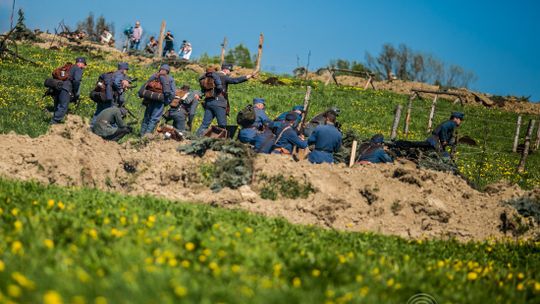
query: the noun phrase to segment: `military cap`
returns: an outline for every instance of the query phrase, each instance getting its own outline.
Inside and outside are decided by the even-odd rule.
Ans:
[[[118,70],[129,70],[129,66],[127,62],[120,62],[118,65]]]
[[[384,136],[381,134],[377,134],[373,136],[370,141],[372,142],[370,143],[383,143],[384,141]]]
[[[167,64],[162,64],[160,68],[160,70],[164,70],[168,72],[170,72],[170,66]]]
[[[265,104],[265,99],[261,98],[254,98],[253,100],[253,104]]]
[[[295,113],[287,113],[285,119],[287,121],[292,122],[290,121],[295,121],[297,116]]]
[[[222,63],[221,70],[228,69],[229,71],[233,71],[233,65],[229,63],[224,63],[223,65]]]
[[[464,113],[462,112],[452,112],[451,115],[450,119],[455,118],[459,118],[457,119],[463,120],[464,118]]]
[[[295,105],[292,109],[292,111],[299,111],[304,112],[304,108],[303,105]]]
[[[86,66],[86,59],[83,57],[77,57],[75,61],[77,63],[84,63]]]

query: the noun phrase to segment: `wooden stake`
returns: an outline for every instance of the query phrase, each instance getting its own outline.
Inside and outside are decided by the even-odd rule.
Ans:
[[[394,140],[397,136],[397,129],[399,124],[400,118],[401,117],[402,105],[397,105],[395,115],[391,133],[391,140]]]
[[[263,33],[261,33],[259,39],[258,52],[256,62],[255,74],[256,73],[260,71],[260,63],[262,55],[262,51],[264,39],[264,37]]]
[[[354,140],[352,146],[351,155],[349,163],[349,167],[352,167],[354,164],[356,157],[357,142],[358,141]]]
[[[437,96],[436,94],[433,100],[431,109],[428,122],[428,133],[432,131],[433,120],[435,112],[437,102],[438,98],[438,94]]]
[[[534,151],[538,150],[540,147],[540,121],[539,121],[537,129],[536,137],[535,142],[533,148]]]
[[[520,129],[522,120],[522,116],[520,115],[519,114],[516,125],[516,130],[514,138],[513,146],[512,150],[515,154],[517,152],[518,142],[519,144]]]
[[[417,95],[418,94],[413,92],[409,99],[407,107],[407,110],[405,119],[404,132],[405,138],[409,137],[408,136],[409,131],[411,114],[412,110],[412,104],[414,99],[415,99]]]
[[[159,37],[158,42],[158,49],[157,54],[156,54],[158,58],[162,58],[163,46],[164,37],[165,33],[166,24],[165,20],[163,20],[161,25]]]
[[[529,123],[525,139],[524,147],[518,167],[517,171],[520,173],[524,172],[526,163],[526,160],[529,153],[530,144],[532,133],[534,128],[535,120],[529,120]]]
[[[226,37],[224,37],[223,43],[221,45],[221,49],[220,62],[220,66],[224,64],[225,52],[227,45],[228,42]]]

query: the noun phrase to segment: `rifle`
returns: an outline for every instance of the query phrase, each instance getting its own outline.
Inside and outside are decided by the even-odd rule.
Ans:
[[[307,86],[307,88],[304,100],[303,110],[302,116],[301,123],[298,125],[297,130],[299,134],[303,134],[306,125],[307,119],[307,114],[309,109],[310,101],[311,90],[311,86]],[[309,151],[309,149],[308,148],[304,149],[299,149],[296,147],[294,147],[292,155],[293,159],[296,161],[302,160],[306,158]]]
[[[126,111],[128,115],[132,117],[134,120],[135,118],[135,123],[138,123],[138,119],[137,118],[127,107],[123,107]]]

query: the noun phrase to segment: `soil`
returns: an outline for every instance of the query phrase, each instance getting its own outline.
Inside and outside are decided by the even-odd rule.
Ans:
[[[34,180],[47,184],[93,187],[103,190],[135,195],[149,194],[178,201],[199,202],[227,208],[243,209],[269,216],[283,217],[293,223],[317,225],[333,229],[353,231],[369,231],[409,238],[455,238],[463,241],[510,237],[513,230],[501,231],[501,227],[513,227],[507,220],[521,218],[515,208],[503,202],[531,195],[515,186],[500,184],[491,186],[486,193],[481,193],[469,187],[465,181],[456,176],[441,172],[419,169],[414,164],[404,161],[394,164],[357,166],[349,169],[343,165],[312,165],[305,161],[297,162],[279,155],[258,155],[254,162],[255,174],[253,183],[236,189],[226,188],[216,193],[212,192],[201,179],[200,166],[217,158],[217,152],[210,151],[203,157],[184,155],[176,151],[179,142],[155,137],[120,144],[106,141],[90,132],[88,122],[78,116],[69,115],[65,124],[52,126],[47,134],[36,138],[9,133],[0,136],[0,144],[3,148],[0,158],[0,175],[11,179]],[[284,199],[276,201],[262,199],[258,193],[259,186],[258,179],[263,174],[270,176],[282,173],[312,184],[316,191],[304,199]],[[519,238],[529,238],[540,233],[539,225],[529,218],[530,230]]]

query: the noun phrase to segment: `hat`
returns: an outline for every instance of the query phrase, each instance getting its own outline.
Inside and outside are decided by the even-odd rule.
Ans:
[[[372,143],[383,143],[384,141],[384,136],[381,134],[377,134],[373,136],[370,141]]]
[[[294,113],[287,113],[285,119],[287,121],[292,122],[290,121],[295,121],[297,117],[298,116]]]
[[[335,113],[336,116],[339,116],[340,112],[340,109],[334,106],[330,108],[326,111],[331,111]]]
[[[233,71],[233,65],[228,63],[224,63],[223,65],[222,63],[221,70],[227,69],[231,71]]]
[[[77,57],[75,61],[77,63],[84,63],[86,66],[86,59],[83,57]]]
[[[299,111],[304,112],[304,108],[303,105],[295,105],[292,109],[292,111]]]
[[[452,112],[451,115],[450,119],[455,118],[459,118],[457,119],[463,120],[464,118],[464,113],[460,112]]]
[[[118,70],[129,70],[129,66],[128,63],[124,62],[120,62],[118,65]]]
[[[265,99],[261,98],[254,98],[253,100],[253,104],[265,104]]]
[[[168,72],[170,72],[170,66],[167,64],[162,64],[160,68],[160,70],[164,70]]]

